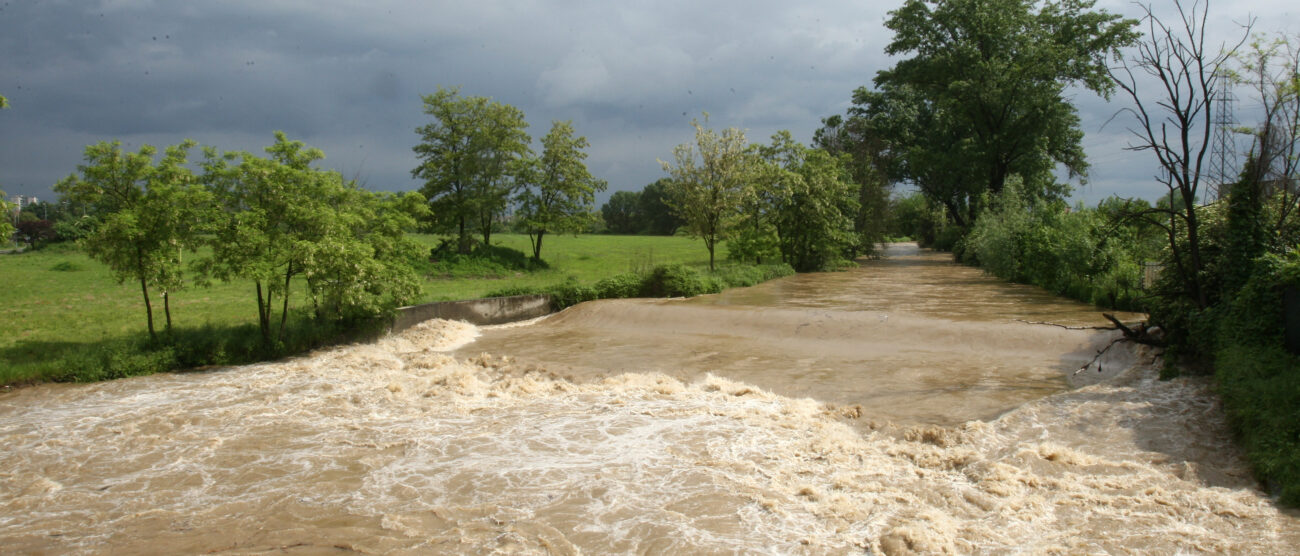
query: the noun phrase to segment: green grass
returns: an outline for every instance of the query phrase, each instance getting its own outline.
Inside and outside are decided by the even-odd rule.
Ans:
[[[668,264],[683,264],[694,267],[707,267],[708,255],[702,241],[683,237],[645,236],[582,235],[578,236],[546,236],[541,257],[550,268],[529,272],[518,271],[502,276],[437,278],[425,281],[423,302],[479,298],[502,290],[545,289],[573,281],[590,284],[620,274],[631,272],[648,272],[656,266]],[[492,244],[532,254],[528,236],[520,234],[495,234]],[[438,244],[436,236],[420,235],[416,238],[430,249]],[[726,256],[725,248],[720,248],[716,259],[722,262]]]
[[[171,341],[151,342],[147,339],[144,309],[138,283],[117,283],[109,269],[68,244],[56,244],[39,251],[0,256],[0,377],[0,384],[56,380],[93,380],[143,374],[164,369],[209,364],[235,364],[297,352],[346,337],[348,331],[314,328],[302,320],[295,329],[302,331],[274,349],[256,346],[256,301],[252,283],[216,283],[211,287],[186,290],[172,294],[172,314],[176,331]],[[565,285],[589,285],[627,273],[647,273],[657,266],[679,264],[695,268],[707,267],[707,252],[700,241],[676,236],[547,236],[543,254],[546,268],[529,271],[508,268],[510,261],[503,265],[427,265],[421,302],[476,298],[500,291],[546,291]],[[494,245],[531,254],[527,235],[498,234],[493,237]],[[157,292],[151,292],[157,330],[164,328],[161,296]],[[306,298],[300,279],[291,299],[293,307],[302,308]],[[436,236],[416,235],[418,242],[433,248],[439,242]]]

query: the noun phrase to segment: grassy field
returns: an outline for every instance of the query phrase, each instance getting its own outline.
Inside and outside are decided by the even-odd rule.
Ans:
[[[576,236],[546,236],[541,257],[549,265],[549,269],[492,278],[430,279],[424,283],[424,301],[436,301],[479,298],[493,291],[527,286],[544,287],[572,280],[588,284],[622,273],[649,270],[657,265],[678,263],[707,268],[708,256],[702,241],[681,237],[644,236],[580,235]],[[519,234],[498,234],[493,236],[493,244],[532,254],[528,236]],[[419,235],[418,240],[431,247],[437,244],[435,236]],[[719,248],[718,259],[725,259],[725,249]]]
[[[0,255],[0,358],[0,384],[48,379],[71,354],[89,352],[143,340],[146,331],[145,316],[138,283],[117,284],[109,270],[70,245],[55,245],[41,251],[12,255]],[[700,267],[707,265],[707,253],[700,241],[679,237],[620,236],[547,236],[542,256],[549,268],[527,272],[509,272],[502,276],[429,276],[424,283],[421,302],[476,298],[495,291],[528,287],[542,289],[553,285],[576,282],[586,284],[631,271],[647,271],[657,265],[677,263]],[[256,324],[256,303],[252,284],[236,282],[174,293],[172,301],[173,323],[179,329],[195,333]],[[531,253],[527,235],[500,234],[493,237],[494,244]],[[161,298],[151,291],[155,309],[155,327],[163,329]],[[438,238],[421,234],[415,238],[424,245],[435,246]],[[299,289],[292,295],[301,305],[307,298]]]

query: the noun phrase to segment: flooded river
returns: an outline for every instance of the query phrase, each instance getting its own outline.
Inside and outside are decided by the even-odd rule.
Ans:
[[[436,320],[375,343],[331,349],[293,360],[209,372],[154,376],[88,385],[42,385],[0,395],[0,548],[19,553],[597,553],[1294,553],[1300,544],[1300,520],[1276,510],[1232,447],[1218,407],[1202,381],[1157,381],[1140,354],[1118,348],[1081,370],[1112,337],[1109,332],[1057,327],[1103,325],[1095,310],[997,281],[913,247],[894,246],[886,258],[850,272],[799,276],[690,300],[629,300],[588,303],[530,324],[482,328]]]

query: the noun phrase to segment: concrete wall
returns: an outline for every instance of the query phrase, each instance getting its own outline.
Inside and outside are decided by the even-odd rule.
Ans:
[[[442,302],[399,308],[399,313],[391,328],[391,332],[399,332],[424,321],[436,318],[465,321],[477,325],[503,324],[543,316],[551,312],[550,297],[546,295],[522,295],[516,296]]]

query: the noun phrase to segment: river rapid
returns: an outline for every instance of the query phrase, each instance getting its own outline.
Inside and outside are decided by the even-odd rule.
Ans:
[[[913,246],[895,245],[884,259],[844,273],[803,275],[689,300],[623,300],[588,303],[531,323],[482,328],[433,320],[371,344],[340,347],[281,362],[85,385],[39,385],[0,395],[0,551],[8,553],[469,553],[473,554],[686,553],[1297,553],[1300,519],[1278,510],[1251,479],[1205,381],[1158,381],[1146,355],[1119,345],[1093,361],[1114,334],[1085,328],[1105,324],[1094,309],[994,280]]]

